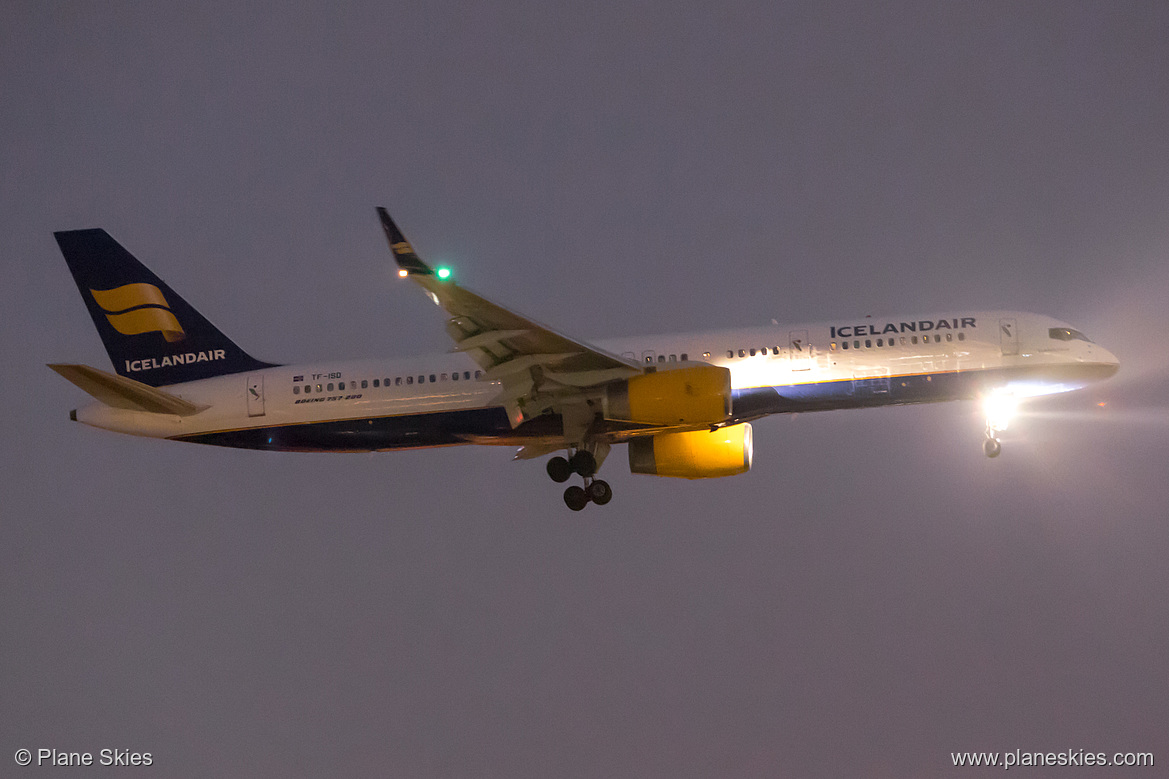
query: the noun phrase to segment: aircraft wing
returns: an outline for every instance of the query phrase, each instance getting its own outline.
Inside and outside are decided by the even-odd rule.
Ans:
[[[455,343],[454,350],[467,353],[484,371],[481,381],[501,381],[503,389],[499,402],[508,410],[513,426],[547,410],[565,413],[565,407],[578,405],[589,388],[644,373],[639,364],[556,332],[459,286],[453,279],[422,261],[383,207],[376,209],[401,274],[423,287],[434,302],[449,314],[446,330]]]

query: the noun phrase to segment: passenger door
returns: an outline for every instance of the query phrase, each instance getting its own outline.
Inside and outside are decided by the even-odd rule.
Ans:
[[[807,329],[789,332],[789,354],[791,362],[791,370],[796,371],[810,370],[812,366],[811,353],[811,347],[809,343]]]
[[[248,376],[247,383],[247,402],[248,416],[252,417],[265,415],[263,376],[262,374]]]
[[[1001,349],[1001,353],[1005,356],[1019,354],[1019,343],[1016,319],[1012,318],[1003,318],[999,320],[999,330]]]

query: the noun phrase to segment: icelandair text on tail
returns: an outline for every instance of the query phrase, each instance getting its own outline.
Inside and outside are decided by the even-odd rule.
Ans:
[[[147,358],[131,361],[126,359],[125,363],[127,372],[135,372],[198,362],[226,359],[225,350],[220,349],[165,356],[160,359],[156,358]]]
[[[1149,752],[1118,752],[1111,755],[1103,752],[1090,752],[1083,749],[1058,752],[1033,752],[1018,749],[1007,752],[973,752],[951,753],[953,766],[1002,767],[1005,771],[1013,767],[1092,766],[1128,766],[1153,767],[1155,757]]]

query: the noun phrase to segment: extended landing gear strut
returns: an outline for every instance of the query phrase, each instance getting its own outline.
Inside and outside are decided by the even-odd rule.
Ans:
[[[566,482],[574,472],[583,478],[584,486],[571,486],[566,489],[563,496],[566,505],[573,511],[580,511],[590,502],[605,506],[612,498],[612,490],[608,483],[594,477],[599,466],[596,458],[592,452],[580,448],[571,454],[570,459],[558,456],[550,459],[547,464],[547,471],[552,480],[559,483]]]

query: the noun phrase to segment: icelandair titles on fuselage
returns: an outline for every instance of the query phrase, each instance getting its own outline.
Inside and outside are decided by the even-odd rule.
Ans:
[[[891,322],[881,325],[867,324],[831,327],[831,338],[841,338],[876,336],[891,333],[922,332],[945,329],[962,329],[976,327],[976,317],[964,317],[962,318],[931,320],[921,320],[895,323]]]
[[[147,358],[139,360],[126,360],[125,363],[127,372],[136,372],[199,362],[226,359],[225,350],[220,349],[216,350],[201,351],[162,357],[161,360],[157,358]]]

